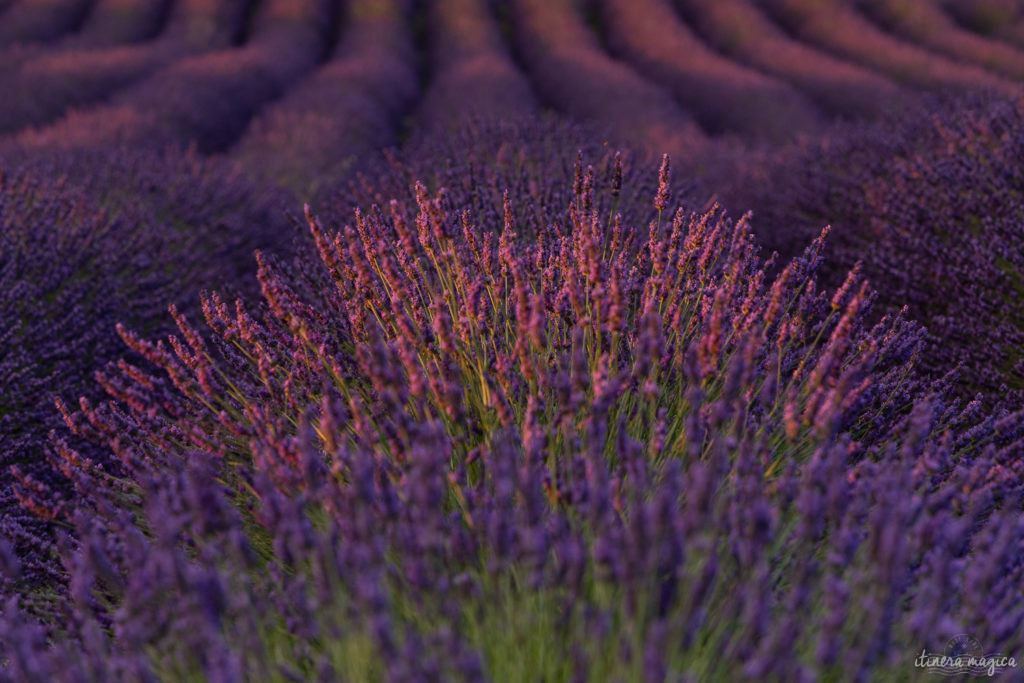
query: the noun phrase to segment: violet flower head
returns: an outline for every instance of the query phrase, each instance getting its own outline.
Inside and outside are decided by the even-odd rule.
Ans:
[[[659,213],[667,209],[671,196],[671,178],[670,159],[668,154],[664,154],[662,160],[659,172],[658,188],[654,201],[654,207]]]

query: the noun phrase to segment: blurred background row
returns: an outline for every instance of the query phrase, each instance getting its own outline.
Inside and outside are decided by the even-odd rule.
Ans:
[[[194,146],[201,154],[223,154],[307,199],[329,184],[352,175],[377,150],[456,131],[468,120],[522,119],[548,113],[586,124],[612,143],[673,155],[675,161],[699,170],[718,149],[789,142],[801,135],[820,133],[836,120],[872,120],[908,110],[927,92],[985,91],[1015,97],[1024,74],[1024,2],[1009,0],[483,0],[3,0],[0,9],[0,149],[98,148],[123,143],[136,147]]]

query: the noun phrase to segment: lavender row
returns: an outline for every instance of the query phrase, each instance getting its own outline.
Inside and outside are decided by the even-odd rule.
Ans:
[[[760,6],[747,0],[674,0],[680,13],[710,45],[737,61],[789,82],[831,114],[846,117],[874,117],[893,108],[904,108],[909,102],[909,95],[891,81],[851,62],[834,57],[807,44],[794,40],[769,18]]]
[[[174,43],[181,43],[192,49],[205,49],[215,47],[225,47],[240,43],[245,36],[251,14],[254,8],[252,0],[174,0],[165,25],[159,36],[159,40]]]
[[[502,34],[489,6],[476,0],[441,0],[430,5],[429,18],[431,69],[430,85],[416,111],[416,131],[420,138],[455,132],[468,121],[526,120],[535,116],[540,108],[528,79],[519,69],[505,48]]]
[[[204,296],[205,332],[172,307],[178,333],[157,343],[120,327],[122,338],[146,362],[114,364],[98,376],[113,401],[62,409],[73,432],[108,449],[108,460],[89,460],[58,438],[59,466],[75,488],[71,497],[24,491],[25,501],[76,530],[58,545],[69,587],[48,629],[10,600],[0,616],[0,645],[12,676],[234,680],[365,679],[551,680],[571,676],[652,680],[849,680],[915,678],[914,656],[941,648],[948,634],[971,633],[992,652],[1017,653],[1024,644],[1018,592],[1024,556],[1019,494],[1022,416],[957,407],[944,382],[929,382],[914,370],[922,331],[898,315],[871,324],[872,293],[856,271],[834,292],[815,285],[823,247],[821,238],[773,277],[757,254],[747,219],[672,210],[668,163],[660,171],[648,228],[596,212],[635,188],[584,169],[565,218],[541,235],[519,238],[511,197],[502,224],[477,225],[442,193],[416,188],[416,204],[370,209],[336,232],[307,215],[312,244],[292,266],[259,257],[263,306]],[[16,577],[19,563],[4,555],[4,571]]]
[[[51,37],[40,42],[31,38],[3,43],[4,69],[12,62],[19,62],[54,50],[93,49],[143,41],[151,38],[158,33],[164,23],[171,4],[170,0],[159,0],[147,2],[140,0],[93,0],[89,3],[80,3],[77,8],[63,2],[48,2],[21,3],[22,9],[9,12],[11,24],[9,32],[26,31],[28,26],[37,26],[41,34],[45,25],[49,28],[44,31]]]
[[[714,134],[735,133],[753,140],[780,141],[790,139],[797,132],[810,133],[821,125],[821,117],[815,107],[789,85],[725,59],[708,49],[677,16],[669,0],[602,0],[602,17],[609,44],[613,51],[626,59],[648,78],[656,81],[672,93],[676,100],[692,111],[705,130]]]
[[[248,0],[181,0],[176,2],[163,31],[157,39],[144,44],[94,49],[71,48],[28,54],[16,64],[9,64],[0,71],[0,85],[6,90],[21,93],[20,97],[7,99],[0,106],[0,132],[8,133],[30,126],[43,127],[71,109],[84,106],[113,95],[118,91],[142,80],[165,66],[194,53],[226,47],[242,35],[249,5]]]
[[[860,259],[889,306],[910,305],[911,314],[925,323],[933,340],[926,357],[928,367],[941,374],[962,364],[961,391],[983,391],[995,403],[1020,401],[1024,382],[1024,329],[1019,301],[1024,264],[1020,256],[1023,181],[1016,159],[1021,152],[1024,114],[1016,100],[978,98],[931,106],[932,111],[874,126],[854,127],[823,141],[808,143],[764,164],[740,181],[758,196],[731,200],[755,209],[764,222],[766,236],[780,249],[813,231],[823,221],[836,226],[837,246],[834,263],[847,267]]]
[[[859,4],[865,12],[900,36],[959,61],[968,61],[1015,80],[1024,80],[1024,52],[1002,43],[976,35],[957,26],[952,18],[937,5],[928,1],[914,0],[895,2],[891,0],[861,0]]]
[[[515,28],[515,43],[539,96],[557,110],[572,118],[593,123],[605,129],[614,137],[653,151],[667,151],[681,161],[695,157],[706,142],[704,134],[667,93],[621,63],[607,56],[585,23],[575,3],[570,0],[517,0],[509,6],[509,17]]]
[[[947,0],[944,4],[944,8],[963,25],[984,35],[1003,40],[1020,48],[1024,48],[1024,10],[1016,0]]]
[[[0,24],[0,48],[29,43],[51,41],[79,27],[86,17],[92,4],[92,0],[45,0],[40,2],[19,2],[4,10]]]
[[[234,157],[257,172],[273,178],[308,199],[350,174],[380,149],[397,144],[401,116],[410,109],[419,89],[415,51],[410,30],[410,6],[405,0],[353,0],[346,4],[345,30],[333,57],[308,78],[292,88],[282,100],[272,105],[257,117],[232,151]]]
[[[230,146],[243,132],[250,119],[260,107],[282,94],[291,83],[311,70],[324,58],[335,23],[331,0],[304,0],[298,3],[285,0],[270,0],[258,6],[247,42],[243,46],[186,58],[160,70],[142,82],[120,93],[107,104],[87,110],[72,112],[53,125],[19,134],[17,142],[31,147],[50,146],[69,148],[125,144],[155,146],[196,144],[202,152],[222,151]]]
[[[1016,84],[980,68],[958,63],[895,38],[876,27],[853,7],[839,0],[770,0],[764,4],[776,19],[802,40],[883,73],[900,83],[908,86],[934,90],[953,89],[968,91],[979,88],[986,88],[1006,94],[1014,94],[1020,90]]]
[[[86,20],[79,31],[65,43],[71,43],[78,47],[88,47],[92,48],[139,42],[152,38],[159,32],[174,0],[95,0]]]

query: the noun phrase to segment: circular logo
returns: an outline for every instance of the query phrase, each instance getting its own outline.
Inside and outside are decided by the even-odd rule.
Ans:
[[[953,658],[961,657],[966,658],[972,657],[979,659],[984,657],[984,650],[977,639],[967,634],[960,634],[948,639],[943,653],[948,657]]]

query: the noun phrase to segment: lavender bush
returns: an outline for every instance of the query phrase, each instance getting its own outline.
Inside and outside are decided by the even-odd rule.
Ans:
[[[924,659],[961,633],[982,642],[985,673],[1014,679],[1024,648],[1024,498],[1024,271],[1020,166],[1024,112],[1017,84],[904,43],[878,29],[897,7],[884,1],[720,0],[475,1],[337,0],[97,0],[61,29],[43,9],[61,0],[0,1],[0,21],[37,12],[49,41],[0,47],[0,124],[15,132],[0,148],[0,681],[600,680],[691,681],[928,680]],[[975,58],[1007,52],[924,7],[932,21],[916,40],[969,40]],[[1001,88],[1015,98],[918,94],[822,50],[833,49],[919,89]],[[817,105],[833,117],[878,117],[818,132]],[[761,142],[796,137],[782,149]]]
[[[109,447],[113,460],[86,460],[58,437],[59,461],[76,494],[60,500],[34,491],[29,501],[58,511],[76,530],[59,544],[69,589],[52,628],[33,624],[13,600],[2,611],[0,642],[10,675],[70,680],[84,672],[95,678],[340,679],[718,679],[746,677],[794,680],[914,677],[913,656],[956,632],[969,631],[995,650],[1014,653],[1023,645],[1018,590],[1024,545],[1019,496],[1022,415],[981,418],[976,403],[959,410],[940,384],[922,382],[914,370],[922,333],[899,315],[868,324],[872,292],[855,271],[836,292],[818,290],[821,239],[772,278],[758,255],[746,219],[671,210],[668,162],[662,166],[648,228],[638,228],[594,209],[634,189],[585,170],[564,222],[531,239],[520,239],[510,198],[501,225],[481,226],[420,186],[415,206],[368,210],[337,233],[307,215],[314,248],[290,267],[258,256],[264,303],[259,311],[211,293],[203,298],[205,334],[173,307],[178,334],[156,344],[120,327],[121,337],[147,364],[120,362],[98,375],[113,401],[62,409],[73,432]]]

